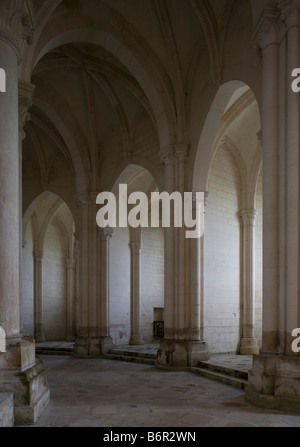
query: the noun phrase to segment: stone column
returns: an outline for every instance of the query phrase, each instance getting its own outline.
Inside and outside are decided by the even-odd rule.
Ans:
[[[293,69],[300,67],[299,40],[300,14],[298,0],[283,0],[278,2],[278,8],[266,9],[257,33],[262,52],[263,70],[263,105],[262,116],[264,179],[264,224],[263,233],[264,243],[263,312],[263,342],[260,354],[253,357],[253,366],[249,376],[249,384],[246,390],[246,395],[249,400],[257,405],[278,410],[300,411],[300,389],[299,382],[300,370],[298,353],[292,352],[292,329],[300,327],[299,306],[299,228],[300,221],[299,211],[299,94],[293,92],[291,86],[293,79],[291,75]]]
[[[18,65],[21,56],[18,45],[21,38],[26,36],[31,37],[34,22],[33,9],[30,1],[24,2],[20,0],[0,0],[0,60],[1,68],[5,70],[7,83],[5,93],[1,93],[0,104],[0,184],[0,236],[0,323],[5,330],[7,343],[6,353],[0,353],[0,380],[2,391],[14,392],[15,422],[18,424],[35,422],[49,401],[50,395],[45,372],[41,363],[35,356],[35,344],[22,338],[20,332],[20,278],[19,274],[20,260],[20,199],[19,176],[20,171],[19,162],[19,141],[18,78]]]
[[[130,241],[131,257],[131,334],[130,345],[140,345],[144,343],[144,342],[141,330],[141,253],[142,245],[141,241]]]
[[[66,308],[67,308],[66,331],[66,341],[75,341],[75,283],[76,261],[73,257],[69,259],[66,259],[66,300],[67,304]]]
[[[173,340],[175,336],[174,328],[175,328],[174,312],[175,306],[175,281],[174,260],[175,256],[174,239],[174,232],[172,214],[171,217],[171,228],[164,228],[164,336],[165,340]],[[175,180],[175,158],[172,150],[168,148],[161,158],[164,165],[165,173],[165,191],[171,194],[174,190]]]
[[[204,294],[205,272],[204,252],[205,248],[205,231],[200,239],[190,239],[190,261],[191,283],[191,301],[190,334],[191,340],[204,343]],[[207,206],[208,192],[204,191],[204,207]],[[193,203],[194,211],[196,213],[196,200],[195,198]]]
[[[290,356],[299,356],[292,351],[292,330],[300,327],[300,315],[299,292],[300,282],[299,278],[300,260],[299,234],[300,224],[300,215],[299,204],[300,200],[299,155],[300,133],[300,99],[299,94],[294,93],[290,87],[289,81],[286,93],[286,133],[284,132],[286,140],[286,177],[286,204],[285,208],[286,214],[286,263],[285,267],[286,277],[286,293],[285,302],[286,306],[285,313],[286,317],[285,326],[280,327],[280,352]],[[283,28],[286,32],[287,45],[286,49],[287,75],[290,75],[293,69],[300,67],[300,5],[299,1],[281,1],[281,7]],[[297,392],[300,398],[300,386]]]
[[[184,222],[182,228],[175,228],[176,265],[177,269],[176,282],[175,306],[176,338],[179,339],[185,340],[190,337],[187,333],[189,317],[189,310],[190,304],[188,301],[188,295],[186,285],[186,279],[185,274],[187,258],[187,242],[185,238],[185,229]],[[185,161],[188,149],[186,145],[175,146],[176,165],[176,184],[175,182],[176,191],[180,192],[183,199],[185,190]]]
[[[33,254],[34,260],[34,335],[36,343],[40,343],[45,341],[45,338],[43,324],[43,251],[35,250]]]
[[[15,46],[10,43],[8,35],[4,40],[0,33],[0,58],[1,68],[5,69],[7,82],[6,93],[1,93],[0,110],[0,136],[1,140],[0,161],[0,206],[1,210],[0,217],[1,238],[0,249],[0,271],[1,275],[0,288],[0,323],[5,331],[7,340],[20,337],[19,272],[19,178],[19,143],[18,136],[19,132],[18,117],[18,55]],[[8,2],[0,2],[0,17],[1,15],[1,8],[8,7]]]
[[[32,104],[33,96],[35,87],[32,84],[19,80],[19,88],[18,93],[19,105],[19,233],[19,244],[20,248],[19,269],[19,281],[20,285],[19,289],[20,313],[20,332],[23,333],[23,312],[22,289],[22,280],[23,276],[22,271],[22,264],[23,232],[22,223],[23,219],[22,200],[22,143],[26,135],[24,131],[24,127],[26,122],[30,120],[30,115],[28,111]]]
[[[110,332],[109,310],[110,302],[110,254],[111,240],[113,233],[113,229],[109,228],[107,228],[100,230],[99,228],[100,234],[100,304],[100,332],[101,354],[106,354],[113,346],[112,337],[111,339]]]
[[[277,354],[278,327],[278,280],[279,276],[278,245],[278,231],[279,213],[278,198],[279,190],[278,153],[278,144],[279,138],[278,129],[279,107],[279,65],[277,9],[265,9],[265,17],[258,30],[255,39],[260,47],[262,56],[262,91],[263,97],[261,114],[263,139],[263,156],[264,182],[263,197],[264,201],[263,224],[264,251],[263,268],[264,275],[263,288],[263,323],[262,346],[263,352]]]
[[[165,336],[160,345],[158,353],[158,366],[163,368],[184,367],[194,366],[201,360],[209,359],[206,343],[201,340],[200,315],[200,250],[201,242],[197,240],[188,240],[185,236],[184,218],[182,228],[174,228],[174,220],[171,219],[171,228],[165,229],[165,308],[164,312],[165,326]],[[184,194],[187,182],[185,176],[185,161],[187,154],[188,145],[177,145],[173,151],[169,149],[163,158],[165,169],[165,190],[170,194],[176,191],[181,193],[184,206]],[[172,218],[173,206],[170,213]]]
[[[242,279],[243,283],[242,312],[242,336],[240,348],[240,354],[245,355],[258,354],[259,352],[258,344],[254,334],[255,308],[255,239],[255,222],[257,214],[255,210],[246,210],[241,212],[243,241],[242,248]]]
[[[74,353],[79,356],[86,357],[96,357],[100,355],[100,333],[99,310],[99,290],[100,284],[98,263],[100,258],[98,235],[96,220],[96,200],[95,195],[87,192],[82,194],[78,200],[79,216],[79,226],[78,230],[79,248],[79,298],[79,323],[78,332],[74,349]]]
[[[91,192],[86,192],[81,195],[78,201],[79,213],[78,237],[79,243],[78,277],[79,288],[78,305],[79,317],[78,332],[75,344],[74,351],[75,355],[82,357],[99,357],[102,353],[102,349],[106,349],[104,341],[108,329],[107,322],[108,311],[109,273],[109,233],[101,232],[97,225],[96,220],[97,208],[96,201],[97,193]]]

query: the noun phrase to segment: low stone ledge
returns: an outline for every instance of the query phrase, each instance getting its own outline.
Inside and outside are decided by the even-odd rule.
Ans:
[[[0,427],[13,427],[14,425],[14,397],[13,393],[0,393]]]

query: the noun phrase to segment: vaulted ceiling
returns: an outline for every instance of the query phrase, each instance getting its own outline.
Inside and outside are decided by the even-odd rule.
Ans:
[[[111,187],[128,163],[139,164],[153,173],[162,170],[160,154],[170,145],[187,145],[192,155],[196,151],[201,130],[213,99],[220,85],[238,74],[247,84],[247,77],[255,64],[259,64],[259,58],[251,43],[251,34],[253,30],[253,12],[258,9],[257,3],[246,0],[65,0],[40,1],[34,0],[37,19],[37,28],[34,40],[19,69],[35,87],[31,118],[25,129],[26,137],[23,146],[23,167],[24,189],[28,204],[37,190],[63,191],[64,198],[69,204],[72,200],[65,186],[67,182],[73,191],[98,191],[102,186]],[[255,92],[257,81],[249,76],[249,83]],[[155,175],[158,184],[161,174]]]

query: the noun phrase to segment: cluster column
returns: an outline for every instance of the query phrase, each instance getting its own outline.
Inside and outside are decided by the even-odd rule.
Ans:
[[[20,337],[20,315],[19,292],[20,288],[19,267],[19,253],[20,249],[19,232],[19,144],[18,105],[18,55],[15,48],[0,35],[0,58],[1,68],[5,70],[7,84],[5,93],[0,93],[0,136],[1,140],[0,161],[0,179],[1,183],[0,194],[0,227],[1,231],[0,252],[0,323],[5,331],[8,340]],[[7,4],[0,3],[3,9]]]
[[[201,325],[202,317],[201,313],[202,307],[201,292],[202,278],[201,269],[203,241],[199,239],[186,239],[184,220],[181,228],[174,228],[173,209],[171,205],[171,215],[170,228],[165,228],[165,302],[164,307],[165,337],[161,342],[158,354],[158,365],[163,368],[182,367],[187,367],[196,365],[201,360],[209,359],[209,354],[206,343],[202,339],[202,332]],[[188,145],[176,145],[174,149],[170,148],[162,155],[165,171],[165,191],[171,194],[175,192],[181,193],[183,209],[184,211],[184,193],[188,192],[185,171],[185,165],[188,149]]]
[[[22,271],[23,247],[23,228],[22,221],[23,223],[22,190],[22,144],[24,139],[26,135],[24,131],[24,127],[26,122],[30,120],[30,115],[28,111],[32,104],[35,87],[30,83],[19,80],[18,90],[19,122],[19,245],[20,249],[19,268],[19,277],[20,289],[19,293],[20,309],[20,330],[23,334],[23,315],[22,308],[23,310],[22,289],[22,279],[23,275]]]
[[[292,70],[300,66],[299,38],[300,19],[299,0],[283,0],[278,2],[277,7],[265,9],[264,16],[258,27],[255,38],[261,48],[263,73],[262,100],[262,135],[264,182],[263,198],[264,202],[263,253],[263,321],[262,348],[259,355],[253,356],[253,364],[246,393],[248,399],[259,406],[282,410],[300,411],[300,389],[299,380],[300,370],[298,353],[292,351],[293,329],[300,327],[299,300],[299,226],[300,222],[299,195],[300,182],[299,175],[299,114],[300,96],[292,90]]]
[[[82,194],[78,202],[79,210],[78,234],[79,244],[79,293],[78,302],[79,319],[77,331],[78,332],[74,349],[75,355],[85,357],[98,357],[104,353],[111,347],[112,343],[109,333],[109,302],[110,280],[110,242],[113,232],[109,229],[100,230],[97,225],[96,220],[97,208],[96,201],[97,193],[86,193]]]
[[[19,105],[18,65],[21,56],[18,45],[21,38],[30,37],[33,31],[34,21],[32,14],[34,10],[30,5],[30,1],[24,2],[20,0],[0,0],[0,60],[1,68],[6,72],[6,91],[0,94],[0,183],[0,235],[0,324],[5,331],[7,344],[5,353],[0,353],[0,380],[2,391],[14,392],[15,422],[19,424],[35,422],[48,403],[50,395],[45,372],[41,363],[35,356],[35,344],[21,337],[20,304],[20,213],[21,207],[20,166]]]

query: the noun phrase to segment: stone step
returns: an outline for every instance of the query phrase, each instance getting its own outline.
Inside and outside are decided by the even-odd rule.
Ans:
[[[123,361],[136,363],[150,365],[155,365],[157,362],[156,358],[152,358],[139,356],[131,355],[123,355],[119,353],[110,353],[102,356],[102,358],[106,359],[111,360]]]
[[[195,367],[191,368],[191,372],[198,374],[202,376],[219,382],[228,385],[241,389],[245,389],[247,385],[248,381],[248,380],[234,376],[235,375],[226,374],[219,371],[215,371],[210,368]]]
[[[68,348],[56,347],[58,348],[52,347],[36,347],[36,354],[39,355],[61,355],[70,356],[73,354],[73,350],[72,348]]]
[[[243,370],[218,364],[214,364],[213,362],[202,361],[198,363],[198,367],[202,368],[200,369],[205,369],[234,377],[248,381],[248,372]]]
[[[151,353],[135,351],[118,349],[111,349],[110,352],[110,354],[125,356],[150,359],[156,360],[157,358],[157,354],[155,353]]]

